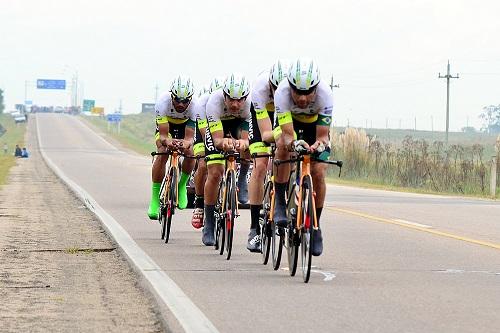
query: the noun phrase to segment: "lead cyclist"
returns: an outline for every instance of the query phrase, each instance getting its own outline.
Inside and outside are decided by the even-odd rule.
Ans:
[[[306,58],[300,58],[291,63],[287,79],[281,82],[275,94],[275,103],[278,120],[282,133],[277,142],[276,158],[282,160],[289,159],[294,146],[300,145],[313,154],[314,159],[326,160],[330,157],[329,132],[332,119],[333,101],[333,94],[327,83],[321,82],[319,68],[313,60]],[[281,227],[287,227],[286,204],[286,193],[287,184],[290,174],[290,164],[285,163],[278,166],[275,185],[276,191],[276,202],[274,219],[276,224]],[[325,178],[327,164],[311,161],[311,174],[315,193],[316,191],[315,202],[317,219],[319,228],[320,219],[324,203],[326,189]],[[318,230],[314,230],[313,242],[311,251],[313,255],[320,256],[323,250],[323,241],[320,227]],[[295,140],[295,134],[301,132],[305,134],[299,140]]]

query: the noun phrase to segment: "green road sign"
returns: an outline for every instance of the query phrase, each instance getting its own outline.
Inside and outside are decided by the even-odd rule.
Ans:
[[[92,108],[94,108],[95,104],[95,100],[83,100],[83,112],[91,112]]]

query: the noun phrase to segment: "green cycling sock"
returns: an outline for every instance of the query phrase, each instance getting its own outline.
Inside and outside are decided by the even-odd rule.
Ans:
[[[190,176],[191,175],[184,172],[182,172],[181,175],[178,185],[178,205],[179,209],[185,209],[187,206],[188,201],[187,194],[187,184],[189,180]]]
[[[159,201],[159,194],[161,186],[161,183],[157,183],[153,182],[152,185],[152,193],[150,203],[148,210],[148,215],[150,219],[154,220],[158,219]]]

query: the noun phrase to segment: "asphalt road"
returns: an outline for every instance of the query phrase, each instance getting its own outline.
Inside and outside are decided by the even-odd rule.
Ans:
[[[171,278],[221,332],[275,331],[308,332],[497,332],[500,324],[500,203],[492,201],[380,191],[336,186],[328,186],[327,204],[322,217],[324,241],[324,255],[313,258],[314,270],[309,284],[303,284],[301,276],[290,277],[284,268],[274,272],[270,266],[262,266],[260,255],[249,253],[245,247],[249,224],[249,211],[243,211],[237,223],[232,259],[228,261],[201,243],[201,232],[190,225],[191,210],[178,212],[174,217],[170,242],[166,245],[160,239],[160,226],[155,222],[148,220],[146,213],[150,192],[150,159],[118,150],[92,131],[77,118],[65,115],[38,114],[36,118],[41,138],[41,149],[66,175],[89,193],[130,235],[137,243]],[[171,327],[179,327],[171,315]],[[282,267],[288,267],[285,258]]]

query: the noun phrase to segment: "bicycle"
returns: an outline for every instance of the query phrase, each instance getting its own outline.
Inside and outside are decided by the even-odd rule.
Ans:
[[[150,153],[153,157],[159,155],[166,155],[171,157],[167,161],[167,171],[162,181],[159,194],[160,204],[158,219],[161,226],[161,239],[165,239],[165,243],[168,243],[170,234],[172,217],[175,213],[175,210],[178,204],[178,184],[180,165],[181,164],[180,157],[187,158],[197,159],[200,157],[194,156],[189,156],[183,154],[178,150],[179,146],[174,149],[163,153],[155,152]]]
[[[311,159],[317,162],[335,165],[342,169],[343,161],[327,160],[325,161],[312,158],[310,153],[304,148],[300,146],[296,151],[297,155],[288,160],[275,160],[274,162],[277,166],[284,163],[296,163],[295,167],[295,171],[291,173],[290,182],[287,198],[287,207],[288,225],[285,231],[285,242],[284,246],[287,250],[288,257],[289,273],[292,277],[296,274],[299,246],[301,250],[301,268],[304,282],[308,283],[310,276],[312,257],[311,246],[313,243],[313,230],[318,230],[318,225],[316,213],[314,197],[315,197],[310,169]]]
[[[261,233],[260,235],[262,259],[262,264],[267,265],[269,258],[270,253],[272,260],[274,270],[278,270],[280,266],[283,245],[284,243],[284,229],[280,227],[277,228],[274,222],[275,190],[274,192],[274,165],[273,161],[274,157],[275,145],[271,144],[271,154],[265,154],[261,155],[253,154],[251,158],[269,158],[266,174],[263,201],[263,207],[261,211],[260,218]]]
[[[234,230],[234,222],[235,218],[240,216],[238,208],[237,191],[236,164],[240,159],[239,154],[235,152],[224,152],[222,157],[213,158],[205,157],[206,161],[221,160],[225,160],[225,172],[218,187],[218,197],[215,208],[216,229],[215,250],[219,250],[219,254],[223,255],[226,249],[226,259],[229,260],[231,256]]]

